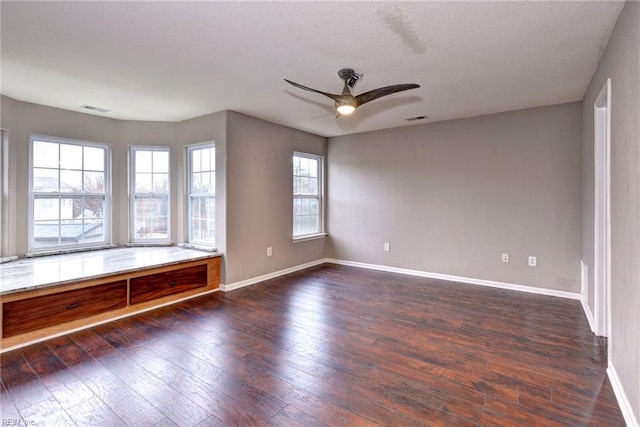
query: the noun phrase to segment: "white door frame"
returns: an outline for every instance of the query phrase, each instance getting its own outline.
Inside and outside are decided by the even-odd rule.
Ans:
[[[594,104],[594,159],[595,163],[594,226],[594,300],[595,334],[610,338],[610,228],[610,146],[611,124],[611,79],[607,79]],[[612,348],[609,343],[608,348]]]

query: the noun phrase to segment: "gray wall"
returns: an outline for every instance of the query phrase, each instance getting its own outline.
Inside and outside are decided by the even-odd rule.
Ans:
[[[326,139],[321,137],[233,112],[228,112],[228,131],[227,231],[227,285],[233,283],[325,258],[325,238],[294,243],[292,239],[292,207],[293,203],[292,156],[294,150],[325,156]],[[265,249],[269,246],[273,248],[273,257],[267,257]]]
[[[6,140],[1,142],[3,145],[3,157],[2,172],[3,176],[2,201],[2,225],[2,237],[0,252],[3,256],[16,254],[16,245],[17,245],[14,225],[17,219],[17,183],[17,152],[16,148],[18,121],[18,102],[8,97],[0,96],[0,114],[1,122],[0,127],[7,132]]]
[[[159,146],[170,147],[170,173],[171,177],[170,184],[170,191],[171,237],[175,243],[176,209],[176,201],[179,196],[175,183],[177,173],[175,161],[176,153],[176,132],[174,123],[139,121],[116,121],[118,133],[117,143],[112,145],[112,196],[118,203],[114,207],[114,218],[117,222],[117,226],[114,230],[115,243],[122,244],[130,241],[130,226],[129,205],[127,197],[129,193],[128,180],[128,151],[130,146]]]
[[[611,101],[611,190],[610,194],[611,254],[611,326],[610,349],[613,364],[635,414],[636,419],[640,419],[640,99],[640,2],[628,1],[623,9],[583,101],[583,131],[584,135],[583,156],[583,189],[584,193],[583,214],[583,258],[589,267],[589,284],[593,284],[594,238],[594,140],[593,104],[607,78],[612,78]],[[589,304],[593,312],[593,288],[589,288]]]
[[[107,143],[111,144],[112,162],[112,217],[113,243],[121,245],[129,242],[128,179],[128,149],[132,145],[169,146],[171,150],[171,238],[174,243],[184,242],[187,236],[186,219],[185,146],[212,141],[216,143],[216,240],[219,251],[225,254],[222,275],[222,283],[231,284],[325,258],[325,239],[292,243],[292,153],[297,150],[325,156],[327,139],[232,112],[220,112],[177,123],[157,122],[123,121],[16,101],[2,96],[2,127],[9,131],[9,188],[4,218],[9,224],[3,255],[24,255],[28,249],[28,177],[29,135],[33,133]],[[266,246],[273,247],[273,257],[266,257]]]
[[[227,231],[226,220],[227,216],[226,201],[227,153],[227,112],[223,111],[180,122],[177,129],[177,138],[179,149],[173,159],[177,164],[178,173],[177,180],[177,186],[182,194],[186,194],[187,186],[185,173],[187,160],[184,146],[214,141],[216,149],[216,246],[219,251],[226,255],[227,245]],[[185,197],[180,197],[177,201],[177,214],[175,218],[177,225],[177,241],[182,242],[186,241],[188,235],[186,214],[187,210]],[[223,258],[221,269],[221,282],[226,284],[226,258]]]
[[[113,243],[120,245],[129,242],[128,177],[128,150],[131,145],[167,146],[171,148],[171,186],[172,240],[177,243],[184,242],[186,235],[180,221],[186,221],[182,212],[184,205],[184,146],[193,143],[211,141],[225,135],[226,113],[218,113],[179,123],[134,121],[123,121],[17,101],[2,95],[2,128],[8,131],[9,139],[8,156],[10,160],[6,218],[10,223],[3,255],[14,255],[23,256],[28,250],[28,193],[29,136],[34,134],[77,139],[110,144],[112,160],[112,229]],[[224,140],[217,145],[222,151],[221,160],[225,159]],[[224,235],[218,240],[224,242]],[[221,202],[224,207],[224,196]],[[224,176],[224,162],[222,170]]]
[[[328,256],[332,258],[573,292],[580,292],[582,157],[581,103],[566,104],[445,122],[330,138],[328,148],[329,229]],[[538,256],[538,267],[527,267],[527,255]],[[511,263],[501,263],[501,252],[511,253]],[[383,252],[383,242],[390,242],[391,252]]]
[[[24,255],[28,250],[28,202],[29,140],[30,134],[37,134],[107,143],[111,144],[113,148],[112,155],[115,162],[121,155],[118,143],[119,131],[119,122],[111,119],[28,103],[15,101],[2,96],[2,127],[9,131],[9,156],[12,160],[9,173],[11,180],[10,184],[9,203],[15,203],[15,216],[11,218],[12,225],[9,229],[8,239],[15,242],[13,250],[3,255]],[[112,227],[114,232],[114,241],[119,243],[121,224],[120,215],[113,215]],[[119,177],[127,174],[113,168],[113,186],[120,186]],[[114,212],[119,212],[122,200],[114,197],[112,201]],[[16,116],[14,121],[5,121],[5,116]],[[124,201],[127,197],[125,192]]]

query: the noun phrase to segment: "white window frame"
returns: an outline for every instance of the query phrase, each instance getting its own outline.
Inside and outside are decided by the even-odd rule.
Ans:
[[[302,241],[316,238],[326,236],[325,227],[325,200],[324,175],[325,161],[323,156],[302,152],[294,151],[292,157],[292,171],[291,175],[292,179],[292,202],[291,206],[292,210],[292,226],[291,224],[292,237],[294,241]],[[293,169],[293,165],[295,157],[307,158],[318,162],[318,195],[301,195],[295,193],[294,177],[295,172]],[[295,234],[295,214],[293,206],[297,199],[314,199],[318,200],[318,229],[311,233],[299,234]]]
[[[111,148],[109,144],[73,139],[31,134],[29,144],[29,210],[28,214],[29,226],[29,251],[28,255],[79,251],[111,246],[111,221],[112,217],[111,206]],[[78,196],[88,194],[95,198],[97,193],[71,193],[75,196],[64,197],[62,192],[33,192],[34,174],[34,163],[33,154],[35,141],[58,144],[73,145],[84,147],[99,148],[104,150],[104,190],[103,234],[103,240],[89,243],[67,244],[59,244],[36,247],[35,243],[34,216],[34,203],[37,198],[45,198],[58,196],[62,200],[68,198],[72,199]],[[58,167],[58,171],[64,170]]]
[[[130,243],[157,244],[166,244],[171,242],[171,199],[170,195],[171,191],[171,153],[169,147],[159,146],[131,146],[129,153],[130,164],[129,177],[130,190],[129,211],[130,220],[129,224],[130,234]],[[165,152],[168,154],[167,181],[167,192],[156,192],[136,193],[136,153],[141,152]],[[166,199],[167,203],[167,238],[144,238],[136,237],[136,206],[135,202],[137,198],[144,199]],[[152,175],[154,173],[152,163]]]
[[[191,145],[186,147],[187,165],[187,177],[186,181],[187,185],[186,197],[187,209],[187,240],[188,244],[197,247],[202,247],[211,250],[216,250],[217,239],[214,235],[214,243],[193,238],[192,215],[192,199],[197,198],[213,198],[214,202],[215,211],[217,211],[216,191],[214,186],[213,194],[209,193],[195,193],[192,191],[193,185],[192,181],[193,165],[193,159],[192,152],[204,149],[214,149],[214,157],[217,157],[215,142],[211,141],[209,142]],[[208,171],[213,173],[217,180],[216,166],[214,163]],[[213,222],[216,230],[218,225],[214,214]]]

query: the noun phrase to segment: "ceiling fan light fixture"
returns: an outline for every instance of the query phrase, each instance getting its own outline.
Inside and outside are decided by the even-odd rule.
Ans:
[[[342,104],[337,106],[337,112],[341,115],[350,115],[355,110],[355,106],[348,104]]]

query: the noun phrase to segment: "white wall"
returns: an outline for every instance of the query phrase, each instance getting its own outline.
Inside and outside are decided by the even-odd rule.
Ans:
[[[330,138],[328,150],[329,226],[329,257],[338,259],[578,293],[580,289],[581,219],[581,103],[566,104],[389,130]],[[527,267],[528,255],[538,256],[538,267]],[[510,253],[510,263],[501,263],[501,252]],[[391,252],[383,252],[383,242],[390,242]]]

